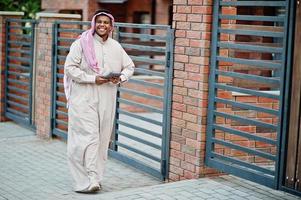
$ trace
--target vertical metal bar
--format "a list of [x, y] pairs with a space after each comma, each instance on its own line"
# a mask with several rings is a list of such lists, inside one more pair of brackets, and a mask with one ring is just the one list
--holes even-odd
[[287, 0], [286, 3], [285, 9], [286, 11], [285, 15], [284, 28], [283, 27], [284, 32], [283, 43], [282, 62], [282, 66], [280, 74], [281, 74], [280, 79], [280, 97], [281, 97], [279, 101], [279, 121], [277, 129], [277, 145], [276, 154], [277, 158], [275, 164], [275, 171], [274, 188], [278, 190], [279, 176], [280, 162], [281, 150], [280, 152], [282, 136], [283, 132], [281, 132], [282, 128], [283, 117], [284, 107], [283, 109], [284, 103], [284, 99], [285, 93], [284, 88], [285, 90], [285, 84], [283, 84], [287, 81], [285, 80], [286, 74], [285, 68], [286, 64], [287, 48], [287, 40], [288, 32], [289, 26], [288, 28], [289, 18], [288, 12], [289, 10], [289, 0]]
[[214, 146], [212, 140], [213, 135], [214, 137], [214, 131], [212, 126], [215, 120], [215, 118], [213, 114], [213, 112], [216, 108], [215, 101], [214, 103], [214, 98], [216, 95], [215, 83], [216, 81], [216, 76], [217, 60], [216, 60], [218, 49], [217, 45], [218, 37], [218, 33], [217, 31], [219, 26], [219, 22], [218, 15], [220, 8], [219, 4], [219, 0], [215, 1], [214, 2], [213, 20], [212, 33], [212, 41], [211, 45], [212, 47], [211, 51], [210, 70], [209, 84], [208, 113], [207, 127], [206, 144], [206, 157], [205, 161], [208, 166], [209, 158], [210, 160], [212, 155], [211, 153], [213, 150]]
[[[117, 152], [118, 150], [118, 144], [117, 146], [118, 138], [118, 134], [117, 132], [119, 128], [119, 125], [117, 121], [119, 120], [119, 113], [117, 111], [120, 107], [119, 101], [118, 100], [120, 97], [120, 92], [121, 91], [117, 90], [116, 99], [116, 110], [115, 114], [114, 125], [115, 125], [113, 131], [114, 136], [113, 139], [113, 150]], [[118, 86], [116, 87], [121, 87], [119, 86]]]
[[118, 25], [116, 25], [115, 31], [116, 29], [115, 40], [119, 42], [120, 42], [120, 26]]
[[29, 95], [29, 125], [31, 126], [33, 122], [32, 121], [32, 111], [33, 93], [33, 66], [34, 50], [34, 46], [35, 28], [35, 22], [31, 22], [31, 35], [30, 58], [31, 58], [29, 72]]
[[36, 52], [37, 46], [37, 33], [36, 35], [37, 30], [36, 28], [38, 21], [36, 20], [34, 20], [34, 26], [33, 33], [34, 31], [33, 42], [33, 68], [32, 75], [33, 79], [32, 84], [33, 85], [32, 92], [32, 104], [31, 102], [32, 110], [31, 109], [32, 117], [31, 115], [32, 125], [34, 129], [35, 127], [35, 113], [36, 109], [35, 105], [36, 99], [35, 100], [36, 94], [36, 61], [36, 56], [37, 50]]
[[162, 139], [161, 144], [162, 148], [161, 153], [161, 169], [162, 179], [166, 179], [168, 175], [169, 152], [170, 128], [171, 107], [172, 89], [173, 59], [173, 40], [174, 30], [169, 27], [168, 27], [166, 31], [167, 31], [166, 35], [167, 35], [166, 45], [165, 56], [165, 67], [164, 88], [163, 116]]
[[58, 28], [58, 23], [55, 21], [52, 26], [52, 74], [52, 94], [52, 98], [51, 106], [52, 104], [51, 113], [51, 135], [53, 135], [53, 131], [56, 127], [56, 121], [55, 123], [56, 115], [56, 98], [57, 80], [57, 54]]
[[291, 90], [290, 91], [291, 87], [292, 75], [291, 77], [292, 66], [293, 42], [295, 19], [295, 5], [294, 1], [292, 1], [288, 0], [290, 5], [288, 6], [289, 10], [287, 10], [287, 14], [289, 17], [289, 23], [287, 28], [288, 32], [287, 37], [288, 39], [286, 48], [287, 50], [287, 58], [285, 66], [286, 71], [285, 76], [285, 86], [283, 94], [282, 119], [281, 126], [282, 126], [280, 130], [281, 132], [280, 146], [279, 149], [280, 149], [279, 156], [280, 156], [279, 161], [279, 165], [278, 163], [279, 168], [276, 169], [276, 172], [278, 172], [277, 188], [282, 188], [285, 180], [285, 175], [287, 146], [287, 141], [289, 117], [289, 110]]
[[[119, 125], [117, 121], [119, 120], [119, 112], [116, 111], [120, 108], [120, 104], [119, 101], [118, 101], [120, 97], [120, 93], [119, 89], [120, 85], [118, 85], [116, 97], [116, 110], [115, 114], [114, 123], [113, 136], [112, 146], [113, 150], [117, 152], [118, 151], [118, 147], [117, 143], [118, 139], [118, 134], [117, 132], [119, 128]], [[115, 29], [116, 31], [115, 40], [119, 42], [120, 42], [120, 30], [119, 32], [120, 26], [118, 25], [117, 24]]]
[[8, 54], [9, 38], [9, 29], [10, 23], [8, 19], [7, 19], [5, 28], [6, 32], [4, 33], [6, 34], [5, 37], [6, 38], [5, 41], [6, 41], [5, 44], [5, 73], [4, 77], [5, 87], [5, 92], [4, 97], [5, 95], [4, 102], [4, 112], [6, 116], [7, 110], [7, 102], [8, 86]]

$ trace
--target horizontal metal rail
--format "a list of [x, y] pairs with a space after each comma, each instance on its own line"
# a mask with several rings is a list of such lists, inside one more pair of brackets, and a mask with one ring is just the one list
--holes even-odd
[[163, 110], [152, 106], [146, 105], [142, 103], [139, 103], [132, 101], [120, 98], [118, 100], [119, 103], [123, 103], [125, 104], [134, 106], [139, 107], [143, 109], [145, 109], [149, 111], [158, 113], [163, 114]]
[[119, 130], [117, 130], [117, 134], [124, 137], [128, 138], [132, 140], [146, 145], [152, 147], [156, 149], [161, 150], [161, 146], [148, 141], [132, 135]]
[[128, 23], [115, 23], [115, 27], [122, 27], [133, 28], [148, 29], [162, 30], [166, 30], [170, 27], [167, 25], [160, 25], [148, 24], [144, 24]]
[[281, 62], [273, 60], [269, 61], [258, 60], [252, 59], [254, 60], [238, 58], [228, 57], [218, 56], [216, 57], [218, 61], [230, 62], [239, 64], [252, 65], [257, 66], [261, 66], [266, 68], [275, 69], [280, 69], [282, 66]]
[[140, 84], [146, 87], [153, 87], [161, 89], [163, 89], [164, 85], [162, 84], [157, 83], [149, 82], [143, 80], [137, 79], [131, 78], [133, 79], [131, 79], [127, 82]]
[[135, 68], [135, 72], [142, 74], [151, 75], [163, 77], [165, 77], [165, 73], [163, 72], [162, 72], [151, 70], [140, 68]]
[[29, 110], [29, 106], [28, 105], [24, 105], [13, 101], [7, 100], [7, 104], [10, 105], [18, 107], [26, 111], [27, 113]]
[[68, 105], [64, 102], [58, 101], [56, 101], [56, 105], [58, 106], [65, 107]]
[[215, 160], [216, 158], [224, 161], [229, 162], [232, 164], [234, 164], [245, 167], [249, 169], [250, 169], [261, 172], [265, 174], [268, 174], [273, 176], [275, 175], [275, 171], [264, 168], [262, 166], [258, 166], [254, 164], [243, 161], [236, 158], [231, 157], [223, 155], [213, 152], [212, 151], [212, 156], [213, 156]]
[[285, 7], [286, 5], [286, 1], [224, 1], [220, 0], [220, 5], [223, 6], [248, 6], [253, 7], [251, 6], [259, 7], [263, 6], [268, 7]]
[[[281, 53], [283, 52], [283, 48], [281, 47], [265, 46], [264, 44], [262, 45], [256, 45], [244, 43], [226, 42], [218, 42], [217, 46], [221, 48], [236, 49], [250, 51], [259, 52], [276, 53]], [[265, 44], [268, 45], [272, 43], [270, 43]]]
[[68, 117], [68, 113], [67, 112], [59, 111], [61, 110], [56, 110], [56, 113], [59, 115], [63, 115], [67, 117]]
[[253, 110], [258, 112], [267, 113], [269, 114], [278, 116], [279, 115], [279, 111], [277, 110], [266, 108], [258, 106], [256, 106], [249, 104], [236, 101], [234, 101], [226, 99], [215, 97], [215, 102], [220, 103], [227, 104], [237, 108], [247, 109], [249, 110]]
[[27, 42], [12, 40], [6, 42], [9, 44], [22, 45], [26, 45], [27, 47], [31, 47], [31, 41]]
[[28, 118], [29, 116], [29, 114], [27, 113], [21, 112], [11, 108], [7, 107], [6, 110], [18, 116], [25, 117], [23, 118]]
[[11, 90], [19, 92], [23, 94], [28, 94], [31, 93], [27, 90], [26, 90], [12, 86], [7, 86], [8, 89]]
[[11, 30], [12, 29], [16, 30], [14, 29], [28, 30], [32, 30], [32, 27], [18, 26], [14, 26], [16, 25], [12, 26], [10, 24], [9, 29]]
[[214, 110], [214, 115], [220, 117], [224, 117], [224, 118], [233, 120], [249, 125], [253, 125], [266, 128], [275, 131], [277, 130], [277, 125], [271, 124], [256, 120], [247, 118], [241, 116], [229, 114], [221, 112], [215, 111]]
[[56, 119], [55, 121], [56, 123], [61, 125], [68, 126], [68, 122], [62, 120]]
[[59, 82], [56, 83], [58, 84], [56, 84], [58, 88], [64, 88], [64, 84]]
[[157, 35], [143, 34], [129, 33], [123, 32], [119, 32], [119, 36], [121, 37], [130, 38], [138, 38], [142, 40], [157, 40], [164, 41], [168, 38], [165, 36]]
[[165, 65], [165, 60], [161, 60], [148, 58], [139, 56], [131, 56], [133, 55], [130, 56], [133, 61], [137, 61], [145, 63], [154, 64], [161, 65]]
[[68, 46], [69, 47], [65, 46], [57, 46], [57, 50], [60, 51], [64, 51], [69, 52], [70, 47]]
[[8, 52], [11, 53], [13, 52], [25, 54], [31, 54], [31, 51], [29, 50], [18, 49], [16, 48], [8, 47]]
[[30, 74], [29, 73], [25, 73], [12, 71], [8, 71], [7, 74], [10, 75], [14, 75], [18, 77], [22, 77], [29, 78], [30, 76]]
[[149, 99], [153, 99], [155, 100], [162, 101], [164, 100], [163, 97], [159, 96], [157, 96], [141, 92], [139, 92], [139, 91], [126, 88], [124, 88], [120, 87], [119, 89], [118, 87], [118, 91], [120, 91], [122, 93], [127, 93], [142, 97]]
[[67, 42], [71, 43], [75, 41], [77, 38], [68, 38], [62, 37], [58, 37], [57, 41], [58, 39], [58, 42]]
[[160, 138], [162, 138], [162, 134], [157, 133], [153, 131], [143, 128], [142, 128], [138, 126], [133, 125], [123, 121], [119, 120], [117, 120], [117, 123], [120, 125], [122, 125], [132, 129], [137, 130], [143, 133], [144, 134], [145, 134], [158, 138], [162, 139]]
[[284, 22], [285, 18], [282, 16], [265, 16], [247, 15], [226, 15], [220, 14], [219, 17], [220, 19], [235, 20], [252, 21], [258, 21], [275, 22]]
[[58, 32], [65, 32], [72, 33], [76, 33], [80, 34], [84, 32], [86, 30], [78, 29], [70, 29], [64, 28], [60, 28], [59, 27]]
[[64, 74], [57, 73], [57, 76], [55, 77], [59, 78], [63, 78], [64, 76]]
[[280, 79], [276, 77], [267, 77], [255, 75], [243, 73], [234, 72], [230, 71], [224, 71], [216, 70], [216, 74], [221, 76], [225, 76], [229, 77], [242, 79], [249, 80], [257, 82], [260, 82], [266, 84], [275, 85], [279, 85], [280, 83]]
[[64, 24], [70, 25], [70, 24], [74, 25], [78, 25], [89, 26], [91, 25], [91, 22], [85, 21], [76, 21], [62, 20], [56, 20], [55, 23], [59, 25]]
[[134, 49], [142, 51], [146, 51], [159, 52], [164, 52], [167, 50], [164, 48], [160, 47], [156, 47], [141, 45], [137, 45], [124, 43], [120, 43], [123, 48], [130, 49]]
[[126, 111], [122, 109], [118, 108], [117, 111], [120, 114], [124, 114], [124, 115], [132, 117], [138, 119], [142, 120], [146, 122], [147, 122], [160, 126], [164, 125], [163, 124], [162, 122], [154, 120], [155, 119], [150, 119], [140, 115], [138, 115], [134, 113]]
[[242, 93], [256, 96], [260, 97], [264, 97], [268, 98], [275, 99], [279, 100], [279, 95], [274, 94], [265, 92], [266, 91], [260, 91], [249, 89], [234, 86], [226, 85], [227, 84], [216, 83], [215, 86], [216, 89], [220, 89], [234, 92], [238, 92]]
[[9, 32], [11, 33], [8, 33], [8, 36], [18, 37], [19, 39], [23, 38], [27, 39], [31, 39], [32, 36], [28, 34], [24, 34], [14, 33]]
[[6, 20], [9, 22], [25, 22], [36, 23], [36, 20], [32, 19], [18, 19], [10, 18]]
[[56, 95], [61, 97], [63, 97], [61, 96], [65, 97], [65, 93], [63, 92], [58, 92], [57, 90]]
[[126, 149], [133, 152], [148, 158], [157, 162], [161, 162], [161, 159], [159, 158], [144, 152], [138, 149], [134, 148], [130, 146], [120, 142], [121, 141], [116, 141], [116, 143], [117, 145]]
[[11, 63], [8, 64], [8, 69], [10, 70], [12, 68], [16, 69], [20, 69], [24, 71], [29, 72], [30, 71], [30, 67], [28, 66], [23, 65], [19, 65]]
[[64, 65], [57, 64], [57, 69], [64, 69]]
[[18, 95], [16, 94], [9, 93], [7, 94], [6, 95], [11, 98], [18, 99], [19, 101], [21, 101], [19, 100], [24, 101], [24, 103], [29, 103], [29, 99]]
[[57, 127], [56, 127], [52, 130], [52, 134], [53, 134], [60, 137], [65, 139], [66, 141], [67, 139], [67, 131], [61, 129]]
[[23, 86], [26, 85], [24, 86], [29, 86], [30, 85], [29, 81], [26, 82], [14, 79], [9, 78], [7, 79], [8, 83], [15, 83], [19, 84]]
[[58, 61], [65, 61], [67, 56], [68, 55], [58, 55], [57, 57]]
[[222, 131], [227, 132], [227, 133], [236, 135], [250, 139], [256, 141], [258, 141], [273, 145], [277, 145], [277, 141], [273, 140], [272, 139], [259, 136], [255, 135], [257, 133], [253, 133], [253, 134], [243, 131], [238, 130], [233, 128], [231, 128], [216, 124], [213, 124], [213, 129]]
[[222, 145], [229, 148], [234, 149], [247, 153], [264, 158], [274, 161], [276, 160], [276, 156], [274, 155], [268, 154], [268, 153], [246, 147], [235, 144], [234, 143], [223, 140], [218, 139], [214, 138], [212, 138], [212, 142], [216, 144]]
[[231, 34], [240, 35], [250, 35], [254, 36], [269, 37], [281, 38], [284, 37], [283, 32], [264, 31], [260, 30], [250, 30], [238, 29], [222, 28], [218, 28], [219, 33]]
[[12, 56], [7, 56], [9, 62], [10, 61], [15, 61], [16, 60], [22, 62], [30, 63], [31, 61], [31, 59], [29, 58], [20, 57]]

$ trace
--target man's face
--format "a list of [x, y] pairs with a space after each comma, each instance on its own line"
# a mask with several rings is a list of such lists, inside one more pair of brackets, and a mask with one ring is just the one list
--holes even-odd
[[112, 29], [111, 21], [109, 17], [104, 15], [100, 15], [96, 17], [95, 22], [95, 30], [98, 35], [104, 39], [106, 39], [111, 31]]

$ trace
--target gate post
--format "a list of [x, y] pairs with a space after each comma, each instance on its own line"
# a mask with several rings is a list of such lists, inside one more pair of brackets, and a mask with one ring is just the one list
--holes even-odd
[[37, 39], [36, 40], [37, 44], [36, 53], [36, 69], [34, 70], [35, 78], [35, 85], [32, 87], [35, 87], [35, 123], [36, 127], [37, 135], [42, 138], [50, 138], [51, 134], [51, 96], [52, 92], [51, 88], [52, 82], [52, 70], [53, 48], [52, 44], [53, 36], [53, 24], [55, 20], [80, 20], [82, 15], [74, 14], [69, 14], [47, 13], [42, 13], [37, 13], [37, 17], [39, 21], [36, 35]]
[[5, 50], [6, 36], [6, 20], [9, 18], [21, 18], [24, 14], [24, 12], [18, 12], [4, 11], [0, 11], [0, 122], [6, 121], [8, 119], [4, 117], [5, 93], [5, 61], [6, 55]]
[[173, 27], [175, 31], [174, 60], [173, 94], [172, 99], [172, 116], [171, 131], [170, 152], [169, 175], [169, 180], [173, 181], [185, 179], [197, 178], [218, 173], [217, 171], [205, 166], [205, 152], [208, 97], [208, 86], [209, 66], [211, 35], [211, 31], [213, 4], [213, 0], [188, 0], [178, 0], [173, 2]]

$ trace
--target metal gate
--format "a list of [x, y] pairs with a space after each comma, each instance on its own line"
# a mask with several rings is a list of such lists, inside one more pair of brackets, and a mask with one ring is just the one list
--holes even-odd
[[[161, 25], [130, 24], [126, 23], [116, 23], [115, 26], [113, 37], [120, 42], [123, 47], [131, 57], [136, 64], [135, 74], [132, 79], [118, 88], [116, 113], [114, 133], [112, 135], [112, 141], [109, 153], [112, 157], [116, 158], [150, 174], [161, 179], [165, 179], [167, 175], [169, 142], [172, 80], [172, 63], [173, 35], [173, 31], [169, 26]], [[57, 21], [54, 25], [54, 37], [53, 46], [54, 50], [53, 69], [54, 78], [53, 83], [53, 101], [52, 118], [53, 134], [66, 138], [67, 136], [67, 117], [66, 102], [63, 90], [63, 65], [71, 43], [89, 24], [85, 22], [75, 22]]]
[[280, 159], [280, 147], [282, 136], [281, 128], [282, 120], [283, 92], [285, 80], [289, 1], [270, 1], [216, 0], [214, 4], [214, 10], [209, 88], [209, 98], [206, 155], [206, 164], [211, 167], [274, 188], [278, 186], [278, 171]]
[[301, 7], [297, 1], [291, 4], [292, 9], [291, 15], [295, 16], [291, 23], [294, 28], [294, 36], [290, 38], [293, 44], [294, 48], [292, 50], [291, 67], [292, 72], [291, 79], [291, 87], [289, 95], [290, 99], [290, 107], [288, 108], [289, 112], [289, 120], [287, 124], [287, 148], [285, 148], [283, 159], [283, 176], [281, 176], [283, 185], [282, 189], [296, 194], [301, 196], [301, 183], [300, 185], [301, 177], [301, 131], [300, 127], [301, 107], [301, 81], [300, 77], [301, 71], [301, 49], [299, 49], [299, 45], [301, 45]]
[[8, 19], [6, 22], [6, 58], [5, 83], [6, 87], [5, 94], [5, 115], [6, 117], [15, 121], [21, 123], [31, 126], [32, 124], [32, 99], [33, 93], [32, 89], [33, 75], [33, 69], [34, 41], [35, 27], [36, 21], [27, 19]]

